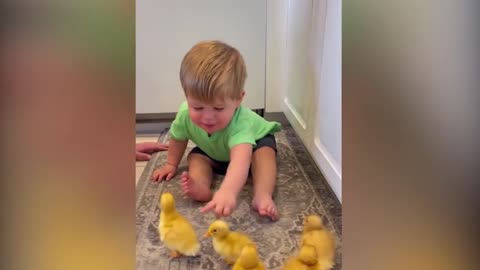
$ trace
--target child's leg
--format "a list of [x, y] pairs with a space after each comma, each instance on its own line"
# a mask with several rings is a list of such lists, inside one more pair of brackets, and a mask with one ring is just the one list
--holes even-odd
[[254, 197], [251, 205], [263, 216], [268, 216], [273, 220], [278, 220], [278, 211], [272, 199], [272, 196], [276, 181], [277, 175], [276, 154], [274, 149], [270, 147], [261, 147], [254, 152], [252, 158], [252, 171], [253, 181]]
[[213, 194], [210, 189], [212, 178], [212, 161], [207, 157], [203, 155], [195, 153], [191, 153], [188, 157], [188, 165], [189, 169], [188, 172], [184, 172], [181, 177], [181, 181], [182, 189], [183, 193], [189, 197], [197, 201], [202, 201], [202, 202], [211, 200]]

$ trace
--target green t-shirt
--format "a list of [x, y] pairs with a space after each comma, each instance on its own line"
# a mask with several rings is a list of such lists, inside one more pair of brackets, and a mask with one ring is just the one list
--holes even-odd
[[241, 106], [236, 110], [230, 122], [225, 129], [214, 133], [209, 136], [207, 132], [194, 124], [189, 117], [187, 102], [183, 102], [179, 109], [175, 119], [171, 125], [170, 132], [171, 137], [177, 140], [191, 140], [203, 151], [212, 158], [219, 161], [230, 161], [230, 149], [234, 146], [239, 144], [248, 143], [256, 146], [255, 142], [268, 134], [272, 134], [281, 130], [281, 126], [278, 122], [268, 121], [249, 109]]

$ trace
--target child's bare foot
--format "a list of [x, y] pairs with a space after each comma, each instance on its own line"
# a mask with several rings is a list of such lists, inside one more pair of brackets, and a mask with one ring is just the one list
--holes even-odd
[[252, 205], [254, 209], [258, 211], [258, 213], [262, 216], [267, 216], [271, 218], [273, 220], [278, 220], [279, 216], [278, 217], [278, 212], [275, 204], [273, 201], [271, 196], [267, 194], [263, 195], [255, 195], [252, 201]]
[[209, 185], [207, 185], [198, 181], [196, 181], [189, 176], [188, 171], [187, 173], [186, 171], [182, 173], [181, 178], [181, 184], [183, 193], [194, 200], [203, 202], [212, 200], [213, 193], [210, 189]]

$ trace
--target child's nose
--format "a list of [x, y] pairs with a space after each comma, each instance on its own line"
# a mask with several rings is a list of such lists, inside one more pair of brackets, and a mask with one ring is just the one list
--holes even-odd
[[203, 115], [203, 119], [206, 120], [213, 120], [215, 116], [213, 112], [205, 112]]

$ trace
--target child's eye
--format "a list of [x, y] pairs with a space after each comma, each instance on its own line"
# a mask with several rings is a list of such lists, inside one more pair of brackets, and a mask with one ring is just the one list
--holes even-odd
[[218, 107], [213, 108], [217, 111], [221, 111], [225, 109], [220, 107]]
[[201, 110], [204, 108], [202, 107], [193, 107], [194, 110]]

